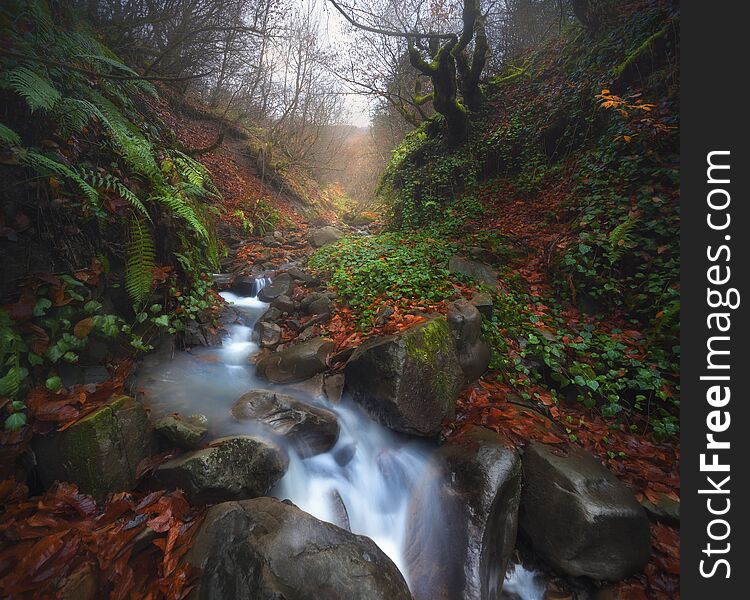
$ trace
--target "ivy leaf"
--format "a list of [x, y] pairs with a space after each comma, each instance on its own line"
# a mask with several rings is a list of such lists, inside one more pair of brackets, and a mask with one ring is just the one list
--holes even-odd
[[17, 431], [21, 429], [27, 422], [25, 414], [21, 412], [17, 412], [8, 416], [5, 421], [5, 428], [10, 431]]

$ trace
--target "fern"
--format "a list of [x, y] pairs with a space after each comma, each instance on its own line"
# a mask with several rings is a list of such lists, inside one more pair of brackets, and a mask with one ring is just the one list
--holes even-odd
[[54, 117], [58, 124], [58, 132], [63, 138], [67, 138], [82, 131], [89, 122], [93, 116], [98, 116], [96, 107], [88, 101], [76, 98], [70, 98], [66, 97], [61, 99], [55, 106]]
[[632, 231], [638, 220], [630, 215], [625, 220], [614, 228], [610, 233], [608, 237], [609, 247], [607, 251], [607, 255], [611, 265], [620, 260], [626, 249], [633, 247]]
[[168, 188], [162, 188], [161, 194], [150, 197], [149, 200], [160, 203], [167, 207], [171, 212], [185, 220], [193, 229], [197, 233], [204, 239], [208, 239], [208, 233], [204, 224], [190, 204], [173, 190]]
[[194, 186], [202, 188], [208, 176], [207, 170], [202, 164], [191, 157], [179, 151], [173, 151], [172, 153], [175, 165], [181, 176]]
[[122, 198], [129, 202], [133, 209], [150, 222], [152, 222], [151, 218], [145, 206], [137, 196], [116, 177], [108, 173], [104, 174], [99, 172], [82, 168], [77, 169], [82, 178], [99, 188], [103, 188], [108, 191], [112, 190]]
[[150, 232], [145, 224], [137, 215], [133, 215], [130, 221], [128, 255], [126, 265], [126, 288], [133, 304], [136, 306], [140, 305], [150, 292], [153, 281], [153, 273], [155, 266], [155, 254], [154, 243]]
[[38, 152], [31, 150], [19, 150], [17, 154], [21, 163], [39, 173], [46, 175], [57, 175], [75, 183], [88, 199], [90, 205], [95, 208], [99, 208], [99, 196], [97, 191], [90, 185], [76, 172], [66, 165]]
[[49, 79], [41, 76], [27, 67], [16, 67], [7, 73], [4, 78], [3, 85], [11, 89], [24, 99], [32, 112], [38, 109], [50, 110], [60, 98], [60, 94]]
[[21, 144], [21, 140], [19, 135], [14, 131], [8, 127], [1, 123], [0, 124], [0, 144], [4, 144], [10, 146], [17, 146]]

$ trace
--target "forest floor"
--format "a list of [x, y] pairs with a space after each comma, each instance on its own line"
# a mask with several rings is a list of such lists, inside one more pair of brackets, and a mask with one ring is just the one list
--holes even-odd
[[[0, 531], [20, 541], [12, 550], [0, 556], [0, 563], [16, 563], [12, 573], [2, 581], [2, 587], [20, 594], [31, 592], [42, 580], [63, 579], [78, 587], [95, 573], [109, 582], [112, 598], [147, 597], [151, 594], [174, 599], [186, 597], [197, 575], [180, 563], [202, 514], [189, 506], [180, 493], [138, 491], [114, 496], [103, 509], [70, 485], [61, 484], [40, 497], [29, 497], [27, 486], [9, 478], [0, 484], [0, 500], [8, 508]], [[558, 445], [574, 440], [595, 454], [637, 493], [638, 499], [658, 506], [666, 500], [679, 499], [679, 450], [669, 443], [657, 443], [649, 433], [612, 428], [603, 418], [575, 403], [556, 403], [542, 385], [533, 389], [537, 404], [520, 401], [518, 391], [506, 383], [500, 372], [491, 371], [461, 395], [455, 421], [445, 424], [444, 435], [449, 437], [476, 423], [505, 433], [522, 445], [533, 439]], [[520, 283], [532, 298], [553, 295], [547, 272], [551, 247], [567, 243], [563, 188], [550, 185], [531, 201], [517, 197], [509, 186], [492, 187], [480, 198], [491, 217], [467, 225], [472, 233], [483, 230], [503, 236], [517, 251], [502, 276]], [[299, 205], [260, 180], [245, 141], [229, 136], [219, 147], [200, 156], [221, 193], [229, 228], [239, 227], [232, 214], [262, 200], [271, 204], [285, 218], [279, 227], [292, 245], [283, 246], [268, 259], [278, 265], [310, 255], [313, 249], [305, 242], [309, 221], [299, 213]], [[632, 600], [677, 598], [679, 575], [679, 527], [656, 521], [652, 525], [653, 557], [644, 572], [616, 585], [620, 596]], [[385, 323], [361, 329], [347, 305], [339, 304], [331, 320], [319, 329], [335, 341], [339, 350], [351, 348], [372, 335], [393, 333], [423, 320], [425, 314], [446, 311], [446, 301], [427, 305], [401, 305]], [[217, 138], [221, 127], [214, 121], [180, 117], [165, 105], [158, 112], [185, 147], [209, 147]], [[248, 271], [264, 248], [261, 236], [244, 239], [227, 261], [234, 272]], [[571, 323], [601, 324], [572, 307], [565, 308], [564, 317]], [[92, 399], [121, 388], [123, 377], [86, 392]], [[640, 334], [622, 325], [622, 341], [642, 353]], [[530, 309], [540, 318], [535, 324], [541, 336], [547, 331], [545, 305], [536, 302]], [[457, 286], [456, 293], [469, 299], [476, 290], [469, 286]], [[14, 442], [17, 451], [29, 440], [10, 440], [10, 434], [3, 432], [4, 442]], [[509, 352], [519, 352], [518, 342], [508, 339]], [[334, 213], [324, 210], [322, 220], [335, 221]], [[142, 467], [143, 473], [155, 467], [156, 461]], [[143, 544], [147, 530], [154, 543]], [[285, 342], [296, 334], [284, 331]], [[70, 413], [75, 420], [84, 413]], [[554, 223], [547, 216], [557, 214]], [[608, 329], [619, 323], [609, 321]]]

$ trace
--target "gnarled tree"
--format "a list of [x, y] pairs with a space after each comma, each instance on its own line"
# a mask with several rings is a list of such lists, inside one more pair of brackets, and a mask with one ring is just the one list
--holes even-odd
[[[480, 0], [462, 0], [462, 30], [458, 33], [418, 32], [416, 27], [410, 31], [400, 31], [360, 22], [351, 15], [335, 0], [328, 1], [355, 27], [377, 34], [407, 38], [409, 59], [412, 66], [431, 79], [432, 91], [429, 95], [414, 95], [413, 104], [419, 106], [431, 100], [435, 111], [444, 117], [450, 146], [460, 145], [466, 138], [468, 130], [468, 119], [467, 110], [477, 110], [481, 102], [480, 77], [487, 60], [488, 48], [484, 17], [480, 8]], [[469, 47], [474, 40], [473, 51], [469, 53]]]

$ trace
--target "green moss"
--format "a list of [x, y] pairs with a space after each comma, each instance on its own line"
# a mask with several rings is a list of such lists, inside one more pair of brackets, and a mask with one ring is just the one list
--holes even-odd
[[624, 61], [617, 66], [613, 72], [615, 79], [619, 79], [626, 70], [644, 54], [648, 51], [653, 44], [659, 39], [664, 36], [672, 24], [670, 24], [651, 35], [634, 51], [627, 56]]
[[437, 399], [445, 403], [450, 403], [453, 399], [453, 395], [458, 383], [456, 374], [449, 369], [445, 368], [444, 358], [452, 352], [452, 340], [448, 324], [445, 318], [441, 317], [432, 320], [420, 327], [416, 328], [405, 336], [405, 348], [407, 356], [422, 369], [429, 371], [433, 385], [433, 391]]

